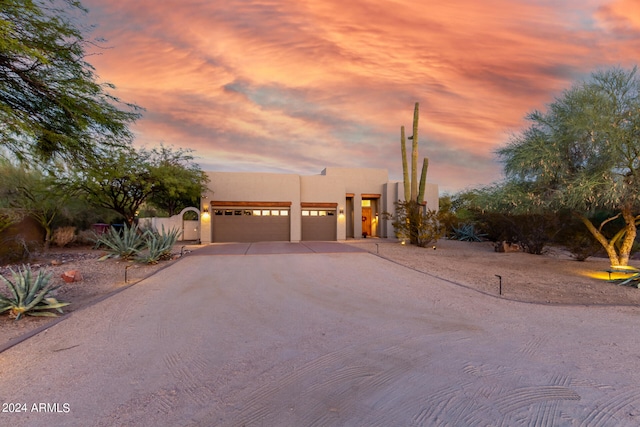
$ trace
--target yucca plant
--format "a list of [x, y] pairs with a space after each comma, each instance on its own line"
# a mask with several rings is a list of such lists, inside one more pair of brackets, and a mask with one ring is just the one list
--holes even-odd
[[145, 234], [146, 245], [147, 251], [138, 257], [138, 261], [154, 264], [161, 260], [165, 260], [170, 259], [172, 249], [178, 239], [180, 232], [180, 230], [176, 228], [171, 229], [169, 232], [166, 232], [163, 224], [161, 233], [158, 233], [157, 230], [147, 231]]
[[55, 298], [49, 296], [50, 293], [57, 288], [52, 285], [50, 281], [52, 274], [40, 270], [34, 278], [30, 265], [23, 265], [21, 269], [20, 266], [17, 271], [10, 269], [12, 276], [12, 281], [1, 275], [0, 276], [6, 285], [11, 295], [10, 297], [0, 294], [0, 314], [9, 310], [10, 316], [18, 320], [25, 314], [32, 316], [42, 316], [55, 317], [58, 315], [47, 310], [56, 310], [62, 314], [62, 308], [70, 303], [60, 302]]
[[131, 259], [137, 255], [144, 247], [146, 243], [144, 238], [137, 226], [129, 227], [125, 224], [121, 232], [114, 227], [110, 227], [107, 232], [99, 236], [96, 240], [96, 247], [103, 245], [107, 248], [108, 254], [101, 258], [101, 260], [113, 257], [120, 258], [127, 260]]

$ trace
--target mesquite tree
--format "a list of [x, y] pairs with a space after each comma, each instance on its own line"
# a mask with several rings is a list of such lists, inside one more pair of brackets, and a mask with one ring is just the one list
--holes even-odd
[[[640, 82], [636, 68], [629, 70], [614, 68], [606, 70], [594, 72], [588, 80], [576, 84], [551, 103], [545, 112], [535, 111], [526, 116], [532, 125], [513, 137], [509, 144], [497, 152], [504, 165], [507, 181], [493, 189], [497, 197], [492, 198], [501, 205], [500, 209], [512, 212], [547, 212], [568, 209], [584, 224], [606, 251], [613, 266], [627, 265], [636, 235], [636, 227], [640, 221]], [[620, 217], [625, 224], [611, 237], [605, 236], [603, 227]], [[599, 224], [595, 224], [589, 219], [594, 212], [613, 211], [613, 215]]]

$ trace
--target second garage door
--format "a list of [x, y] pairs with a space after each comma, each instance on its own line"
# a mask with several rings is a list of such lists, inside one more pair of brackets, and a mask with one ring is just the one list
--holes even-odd
[[213, 242], [250, 242], [273, 241], [290, 241], [290, 210], [281, 206], [257, 207], [217, 206], [213, 207], [212, 224]]
[[302, 229], [302, 240], [309, 241], [333, 241], [337, 240], [337, 224], [336, 209], [331, 209], [302, 208], [302, 221], [301, 225]]

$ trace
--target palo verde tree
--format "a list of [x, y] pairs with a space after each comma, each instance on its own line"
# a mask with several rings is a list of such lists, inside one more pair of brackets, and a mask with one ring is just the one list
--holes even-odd
[[[517, 213], [556, 212], [562, 209], [568, 210], [584, 224], [606, 251], [613, 266], [627, 265], [636, 235], [636, 230], [640, 217], [640, 83], [636, 69], [611, 68], [593, 73], [589, 79], [575, 84], [549, 105], [546, 112], [534, 111], [526, 117], [532, 124], [522, 132], [514, 136], [507, 146], [498, 150], [498, 155], [503, 163], [507, 181], [494, 190], [494, 200], [500, 200], [501, 209]], [[604, 236], [603, 227], [620, 217], [624, 225], [611, 237]], [[589, 219], [598, 211], [614, 212], [612, 216], [598, 224]]]
[[21, 160], [36, 158], [46, 160], [56, 157], [79, 160], [91, 157], [97, 152], [105, 151], [128, 144], [133, 136], [127, 126], [139, 117], [139, 107], [132, 104], [124, 104], [107, 92], [113, 85], [98, 83], [93, 67], [86, 60], [86, 45], [93, 42], [86, 39], [81, 28], [77, 26], [78, 17], [87, 13], [80, 2], [75, 0], [2, 0], [0, 8], [0, 145]]

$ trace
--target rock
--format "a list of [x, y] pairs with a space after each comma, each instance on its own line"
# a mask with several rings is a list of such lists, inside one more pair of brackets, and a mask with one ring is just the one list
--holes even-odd
[[71, 270], [64, 272], [61, 276], [61, 277], [66, 283], [77, 282], [82, 281], [83, 279], [81, 272], [78, 270]]
[[521, 251], [521, 247], [517, 244], [504, 241], [500, 241], [502, 242], [497, 242], [495, 245], [495, 251], [498, 252], [504, 253], [509, 252], [519, 252]]
[[52, 261], [51, 259], [50, 265], [53, 266], [58, 266], [62, 264], [62, 262], [60, 260], [54, 259]]

